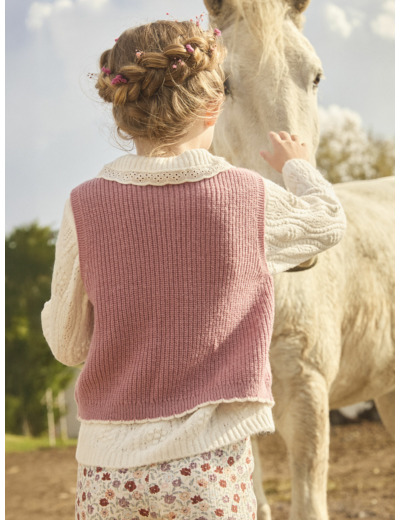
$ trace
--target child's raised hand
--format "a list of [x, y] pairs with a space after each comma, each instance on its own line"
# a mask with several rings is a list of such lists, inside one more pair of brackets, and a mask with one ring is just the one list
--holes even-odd
[[300, 141], [300, 138], [296, 135], [291, 135], [284, 131], [277, 133], [271, 131], [269, 134], [273, 149], [272, 152], [264, 150], [260, 152], [261, 156], [267, 161], [272, 168], [281, 173], [284, 165], [287, 160], [296, 158], [301, 159], [309, 160], [309, 152], [306, 144]]

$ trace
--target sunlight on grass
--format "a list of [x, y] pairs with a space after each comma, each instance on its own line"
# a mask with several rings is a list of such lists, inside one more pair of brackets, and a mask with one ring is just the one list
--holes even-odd
[[[8, 434], [5, 434], [5, 453], [32, 451], [45, 448], [50, 448], [49, 441], [47, 436], [43, 437], [31, 437]], [[70, 439], [65, 442], [57, 438], [57, 443], [56, 447], [76, 446], [77, 440], [75, 439]]]
[[268, 479], [263, 481], [263, 488], [266, 495], [270, 504], [277, 502], [286, 502], [290, 503], [291, 497], [291, 481], [288, 479]]

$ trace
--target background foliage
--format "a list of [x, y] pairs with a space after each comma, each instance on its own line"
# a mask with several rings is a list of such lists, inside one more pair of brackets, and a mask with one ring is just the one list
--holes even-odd
[[383, 139], [366, 132], [362, 125], [361, 118], [356, 112], [333, 105], [328, 109], [320, 109], [321, 137], [316, 157], [319, 170], [323, 173], [330, 182], [334, 183], [370, 179], [394, 175], [395, 165], [395, 146], [393, 140]]
[[52, 388], [55, 395], [68, 385], [74, 373], [72, 369], [64, 366], [55, 360], [42, 334], [41, 321], [41, 311], [44, 304], [49, 298], [55, 247], [54, 245], [56, 233], [48, 227], [42, 227], [34, 223], [24, 227], [18, 227], [6, 237], [5, 246], [6, 271], [5, 276], [5, 294], [6, 298], [5, 315], [5, 347], [6, 369], [5, 378], [6, 412], [5, 422], [7, 432], [37, 435], [43, 432], [47, 427], [46, 407], [44, 403], [44, 395], [47, 388]]

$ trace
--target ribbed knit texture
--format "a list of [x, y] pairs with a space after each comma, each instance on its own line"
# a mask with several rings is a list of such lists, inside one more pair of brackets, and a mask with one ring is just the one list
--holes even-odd
[[233, 168], [197, 182], [160, 186], [123, 184], [97, 178], [78, 186], [70, 195], [78, 237], [81, 274], [87, 293], [94, 307], [94, 331], [88, 356], [76, 387], [76, 397], [80, 419], [106, 421], [132, 421], [176, 416], [210, 402], [253, 399], [273, 403], [268, 353], [273, 323], [273, 283], [266, 264], [264, 246], [265, 189], [261, 177], [247, 170]]

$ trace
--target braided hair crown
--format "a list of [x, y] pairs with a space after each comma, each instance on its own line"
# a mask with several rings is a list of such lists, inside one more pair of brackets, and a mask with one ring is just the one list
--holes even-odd
[[113, 113], [120, 136], [126, 139], [143, 138], [173, 142], [183, 136], [196, 118], [204, 114], [209, 105], [215, 103], [223, 97], [224, 72], [221, 66], [226, 53], [222, 43], [219, 29], [203, 30], [199, 25], [191, 21], [182, 22], [162, 20], [126, 30], [117, 40], [113, 48], [105, 51], [100, 58], [100, 71], [96, 85], [99, 94], [103, 100], [113, 104]]

